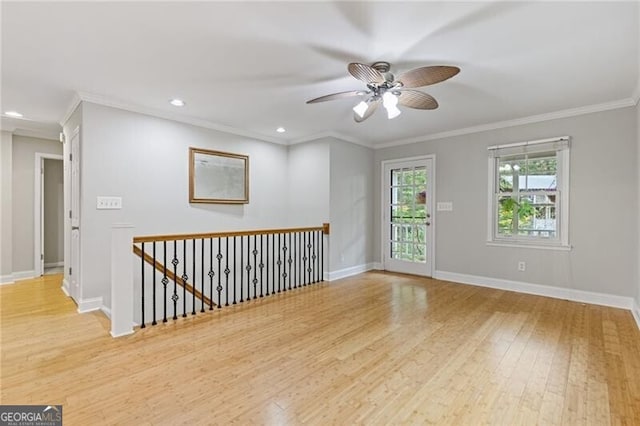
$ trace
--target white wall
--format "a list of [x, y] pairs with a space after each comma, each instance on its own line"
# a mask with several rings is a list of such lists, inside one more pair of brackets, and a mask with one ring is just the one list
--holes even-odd
[[373, 263], [373, 218], [377, 210], [374, 205], [374, 190], [377, 186], [374, 182], [374, 153], [372, 149], [332, 138], [330, 164], [331, 169], [330, 180], [330, 209], [331, 235], [330, 270], [334, 272], [356, 267], [361, 267]]
[[[509, 280], [630, 297], [636, 296], [638, 249], [638, 195], [636, 108], [626, 108], [580, 116], [377, 150], [375, 154], [375, 183], [380, 181], [380, 161], [436, 153], [437, 173], [437, 201], [453, 201], [453, 212], [437, 212], [436, 245], [436, 270], [461, 274]], [[564, 135], [572, 136], [570, 185], [570, 240], [573, 248], [570, 252], [520, 248], [491, 247], [486, 245], [487, 225], [487, 146]], [[380, 260], [380, 220], [375, 215], [375, 257]], [[517, 262], [523, 260], [527, 265], [526, 272], [517, 272]], [[380, 207], [380, 190], [376, 189], [376, 207]]]
[[[84, 102], [82, 112], [81, 171], [81, 257], [83, 299], [102, 297], [105, 305], [110, 307], [110, 251], [111, 225], [121, 222], [134, 224], [136, 235], [210, 232], [239, 229], [254, 229], [291, 226], [287, 221], [287, 147], [171, 121]], [[188, 150], [190, 146], [250, 155], [250, 203], [246, 205], [188, 204]], [[96, 210], [96, 196], [122, 196], [123, 209], [119, 210]]]
[[636, 262], [638, 270], [637, 271], [638, 276], [637, 285], [636, 303], [637, 315], [638, 315], [637, 320], [640, 320], [640, 100], [636, 105], [636, 120], [637, 142], [637, 159], [636, 163], [637, 177], [638, 203], [638, 222], [637, 226], [638, 234], [637, 248], [638, 254]]
[[13, 282], [12, 271], [12, 188], [12, 134], [2, 130], [0, 142], [0, 283]]
[[34, 270], [34, 193], [35, 157], [36, 153], [45, 153], [61, 155], [63, 150], [61, 143], [57, 141], [13, 135], [12, 158], [12, 228], [13, 232], [12, 239], [12, 267], [13, 275], [17, 274], [21, 277], [33, 276]]
[[63, 204], [64, 200], [63, 183], [63, 160], [44, 159], [44, 177], [43, 200], [43, 209], [44, 215], [43, 220], [44, 228], [43, 232], [44, 242], [44, 264], [58, 264], [64, 260], [64, 234], [63, 230], [64, 224], [64, 208]]

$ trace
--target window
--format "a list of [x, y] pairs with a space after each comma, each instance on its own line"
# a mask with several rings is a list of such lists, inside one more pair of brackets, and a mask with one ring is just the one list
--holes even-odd
[[488, 243], [515, 245], [568, 248], [569, 152], [569, 137], [557, 138], [489, 147], [489, 181], [490, 217]]

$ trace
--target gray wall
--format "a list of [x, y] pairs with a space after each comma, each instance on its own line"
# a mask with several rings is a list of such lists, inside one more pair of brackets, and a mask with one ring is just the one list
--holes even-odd
[[[380, 182], [381, 161], [427, 154], [436, 154], [436, 201], [453, 201], [453, 212], [436, 212], [436, 257], [435, 270], [582, 290], [631, 297], [636, 297], [638, 250], [638, 197], [636, 108], [625, 108], [615, 110], [549, 121], [377, 150], [375, 154], [375, 182]], [[486, 245], [487, 225], [487, 146], [564, 135], [572, 136], [570, 184], [570, 240], [573, 248], [570, 252], [521, 248], [493, 247]], [[375, 215], [375, 257], [380, 260], [380, 218]], [[526, 272], [517, 272], [517, 263], [520, 259], [528, 264]], [[376, 190], [375, 206], [380, 207], [380, 190]]]
[[13, 257], [12, 261], [13, 273], [30, 272], [34, 271], [34, 195], [35, 153], [44, 153], [62, 155], [62, 144], [56, 141], [13, 135], [12, 178], [12, 252]]
[[12, 274], [13, 270], [12, 265], [12, 134], [2, 130], [0, 142], [0, 283], [13, 281]]
[[[636, 249], [638, 254], [636, 262], [637, 267], [638, 281], [636, 300], [636, 307], [640, 309], [640, 100], [636, 105], [636, 120], [637, 142], [637, 157], [636, 168], [638, 176], [637, 175], [638, 205], [638, 216], [637, 214], [638, 221], [637, 225], [638, 229], [638, 238], [637, 245]], [[639, 316], [640, 312], [637, 312]], [[640, 13], [640, 7], [639, 10]]]
[[288, 150], [288, 180], [289, 186], [285, 189], [288, 193], [288, 223], [292, 226], [317, 226], [330, 220], [330, 141], [324, 139], [290, 146]]
[[[139, 235], [208, 232], [288, 226], [286, 208], [288, 203], [287, 192], [287, 147], [172, 121], [83, 102], [82, 113], [81, 167], [81, 239], [82, 299], [102, 296], [106, 306], [110, 306], [110, 252], [111, 226], [115, 223], [132, 223], [135, 227], [134, 234]], [[245, 205], [190, 204], [188, 197], [188, 150], [190, 146], [250, 155], [250, 203]], [[96, 196], [122, 196], [123, 209], [119, 210], [96, 210]]]
[[63, 204], [64, 200], [63, 181], [63, 160], [45, 159], [44, 166], [43, 212], [44, 212], [43, 222], [44, 226], [43, 234], [44, 238], [44, 264], [56, 264], [64, 261], [64, 235], [63, 231], [64, 223], [64, 208]]
[[331, 169], [330, 180], [330, 207], [331, 237], [330, 270], [335, 271], [357, 266], [365, 265], [373, 262], [373, 219], [376, 209], [373, 204], [374, 198], [374, 188], [378, 188], [374, 183], [374, 153], [372, 149], [332, 138], [330, 164]]

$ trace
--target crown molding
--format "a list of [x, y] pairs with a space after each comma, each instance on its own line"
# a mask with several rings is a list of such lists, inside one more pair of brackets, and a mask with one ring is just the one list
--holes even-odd
[[64, 115], [62, 117], [59, 121], [60, 126], [63, 127], [75, 111], [78, 106], [81, 102], [82, 101], [80, 95], [76, 92], [75, 91], [71, 102], [65, 111]]
[[374, 148], [370, 145], [358, 139], [342, 134], [338, 132], [330, 131], [326, 131], [318, 133], [312, 135], [306, 136], [289, 141], [289, 145], [294, 145], [302, 143], [309, 142], [329, 137], [341, 140], [342, 141], [362, 146], [368, 148]]
[[637, 98], [630, 98], [604, 103], [563, 110], [515, 119], [468, 127], [454, 130], [431, 134], [373, 145], [373, 149], [379, 149], [416, 143], [475, 133], [523, 125], [576, 116], [593, 113], [628, 107], [636, 105], [637, 101]]
[[[105, 96], [84, 92], [78, 92], [77, 94], [80, 101], [78, 103], [82, 101], [142, 114], [192, 125], [218, 131], [259, 140], [280, 145], [287, 145], [286, 141], [266, 136], [253, 132], [192, 117], [188, 117], [184, 115], [147, 107], [110, 98]], [[72, 113], [75, 108], [70, 108]]]

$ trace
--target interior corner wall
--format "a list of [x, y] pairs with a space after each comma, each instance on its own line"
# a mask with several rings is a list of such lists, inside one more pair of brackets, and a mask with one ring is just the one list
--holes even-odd
[[[110, 307], [110, 252], [111, 230], [114, 223], [128, 223], [134, 225], [134, 235], [172, 234], [281, 227], [287, 226], [287, 166], [288, 156], [287, 147], [245, 137], [95, 104], [82, 102], [81, 171], [81, 266], [83, 299], [102, 297], [104, 306]], [[199, 204], [189, 203], [189, 146], [248, 155], [250, 164], [250, 203], [245, 205]], [[97, 196], [117, 196], [122, 198], [122, 210], [96, 210]]]
[[12, 134], [6, 131], [2, 131], [0, 141], [0, 283], [13, 282], [12, 271], [12, 211]]
[[62, 144], [58, 141], [14, 135], [12, 147], [12, 230], [12, 265], [13, 275], [18, 274], [22, 277], [28, 277], [33, 276], [35, 268], [34, 261], [34, 237], [35, 157], [36, 153], [44, 153], [61, 155], [63, 151]]
[[331, 226], [330, 249], [330, 271], [335, 273], [340, 271], [353, 270], [363, 271], [370, 268], [373, 258], [373, 252], [374, 218], [376, 210], [374, 206], [374, 181], [374, 151], [370, 148], [331, 138], [330, 163], [330, 220]]
[[[375, 151], [375, 182], [380, 182], [381, 161], [430, 154], [436, 154], [436, 200], [453, 202], [453, 212], [436, 212], [436, 242], [435, 271], [537, 284], [636, 298], [638, 251], [638, 193], [636, 107], [619, 109], [453, 137], [382, 149]], [[539, 139], [564, 135], [571, 136], [570, 193], [570, 251], [487, 246], [486, 241], [488, 221], [488, 193], [487, 146]], [[375, 256], [381, 258], [381, 223], [375, 215]], [[518, 272], [518, 261], [526, 261], [526, 272]], [[380, 207], [380, 190], [376, 190], [376, 205]]]

